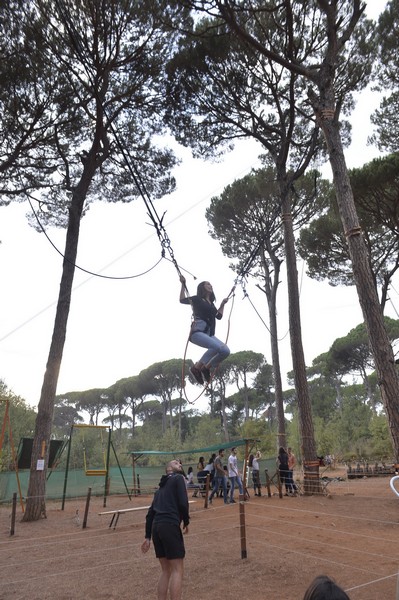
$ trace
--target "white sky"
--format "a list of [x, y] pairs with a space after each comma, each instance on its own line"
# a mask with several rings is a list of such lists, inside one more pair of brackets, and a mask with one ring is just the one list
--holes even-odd
[[[76, 269], [66, 341], [58, 386], [58, 393], [111, 386], [118, 379], [135, 375], [155, 362], [183, 357], [190, 321], [190, 308], [178, 302], [180, 286], [176, 269], [165, 260], [147, 275], [131, 280], [109, 280], [90, 276]], [[29, 209], [28, 204], [17, 204], [1, 209], [0, 234], [0, 275], [2, 283], [0, 333], [0, 376], [14, 393], [21, 396], [34, 407], [38, 402], [50, 344], [63, 260], [44, 237], [29, 227], [25, 216]], [[189, 293], [195, 293], [197, 283], [205, 279], [213, 283], [218, 302], [231, 291], [236, 275], [228, 266], [229, 260], [223, 256], [218, 244], [208, 234], [205, 212], [212, 196], [220, 194], [226, 185], [241, 177], [257, 164], [257, 157], [263, 149], [253, 142], [243, 142], [220, 163], [207, 163], [192, 159], [188, 150], [181, 149], [182, 164], [175, 170], [177, 189], [174, 195], [154, 203], [160, 217], [166, 209], [165, 225], [177, 262], [197, 277], [197, 282], [187, 274]], [[154, 264], [161, 257], [161, 247], [140, 199], [127, 205], [95, 203], [82, 221], [77, 264], [85, 269], [111, 276], [122, 277], [142, 272]], [[345, 335], [362, 320], [355, 288], [336, 288], [309, 280], [299, 262], [303, 343], [308, 366], [316, 356], [327, 350], [335, 339]], [[271, 363], [269, 334], [241, 290], [237, 289], [230, 325], [229, 345], [232, 351], [251, 350], [263, 353]], [[361, 166], [379, 154], [366, 144], [370, 132], [369, 115], [378, 105], [378, 97], [364, 91], [359, 98], [352, 118], [353, 141], [346, 153], [348, 167]], [[292, 368], [286, 305], [286, 287], [283, 281], [278, 295], [280, 351], [283, 377]], [[249, 297], [268, 324], [268, 316], [264, 296], [254, 287], [248, 284]], [[63, 253], [66, 231], [50, 229], [47, 234]], [[399, 301], [397, 292], [393, 288], [387, 314], [398, 319]], [[217, 324], [217, 336], [225, 340], [231, 303], [225, 308], [225, 318]], [[198, 359], [202, 350], [190, 344], [187, 358]]]

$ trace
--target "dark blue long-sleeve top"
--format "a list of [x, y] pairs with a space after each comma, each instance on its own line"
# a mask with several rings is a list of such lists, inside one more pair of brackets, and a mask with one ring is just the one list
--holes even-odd
[[215, 335], [215, 319], [221, 319], [222, 315], [218, 311], [214, 303], [211, 303], [197, 295], [193, 296], [187, 297], [179, 301], [183, 304], [191, 304], [194, 316], [194, 318], [200, 320], [205, 321], [209, 328], [208, 335], [213, 336]]
[[155, 492], [153, 500], [146, 517], [145, 532], [145, 538], [150, 540], [153, 522], [163, 522], [176, 523], [179, 527], [182, 520], [185, 527], [189, 525], [189, 508], [187, 491], [184, 476], [178, 473], [172, 473], [167, 475], [163, 475], [159, 485], [159, 489]]

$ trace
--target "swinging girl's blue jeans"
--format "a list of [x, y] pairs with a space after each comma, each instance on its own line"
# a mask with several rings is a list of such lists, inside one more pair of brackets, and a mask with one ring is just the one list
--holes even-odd
[[215, 368], [225, 359], [229, 356], [230, 350], [227, 345], [214, 336], [210, 336], [202, 332], [193, 332], [190, 338], [191, 342], [201, 347], [208, 349], [202, 357], [200, 361], [209, 368]]

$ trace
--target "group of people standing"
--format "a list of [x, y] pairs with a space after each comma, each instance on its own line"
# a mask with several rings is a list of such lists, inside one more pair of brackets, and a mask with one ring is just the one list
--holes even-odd
[[[234, 497], [235, 489], [238, 488], [240, 496], [244, 494], [244, 487], [241, 473], [238, 467], [237, 450], [234, 446], [231, 451], [226, 464], [224, 464], [225, 449], [220, 449], [217, 455], [212, 453], [207, 465], [205, 465], [204, 458], [200, 457], [197, 467], [197, 477], [199, 483], [205, 483], [208, 472], [210, 476], [212, 491], [209, 497], [209, 502], [212, 503], [213, 498], [221, 492], [222, 492], [225, 504], [235, 503]], [[248, 466], [252, 471], [252, 479], [255, 496], [261, 496], [261, 486], [259, 461], [261, 458], [261, 452], [257, 450], [256, 454], [249, 454]]]
[[[186, 479], [188, 489], [193, 489], [195, 497], [201, 485], [205, 484], [208, 474], [210, 479], [211, 493], [208, 500], [211, 504], [215, 496], [222, 495], [225, 504], [235, 503], [234, 494], [237, 487], [241, 496], [245, 493], [241, 474], [238, 467], [237, 450], [234, 446], [231, 451], [226, 464], [224, 458], [226, 449], [220, 449], [217, 454], [213, 453], [210, 457], [206, 466], [204, 457], [200, 457], [197, 467], [197, 485], [194, 481], [194, 467], [190, 466], [186, 475], [182, 472]], [[280, 446], [277, 458], [277, 464], [281, 486], [285, 486], [285, 496], [296, 496], [298, 491], [293, 474], [296, 463], [296, 458], [290, 447], [286, 449]], [[257, 450], [256, 454], [250, 454], [248, 458], [248, 466], [252, 473], [252, 481], [255, 496], [261, 497], [261, 483], [259, 462], [261, 458], [261, 452]]]
[[[225, 449], [219, 449], [218, 455], [213, 459], [214, 471], [212, 479], [212, 491], [208, 499], [209, 503], [212, 503], [214, 496], [218, 494], [221, 489], [225, 505], [235, 503], [234, 494], [236, 487], [238, 487], [240, 496], [244, 493], [241, 475], [238, 468], [237, 451], [235, 447], [233, 447], [227, 461], [227, 465], [224, 464], [224, 459]], [[228, 480], [229, 482], [229, 489], [228, 486]]]
[[294, 468], [296, 464], [296, 458], [289, 446], [286, 451], [283, 447], [280, 446], [277, 458], [277, 463], [281, 485], [281, 486], [285, 485], [285, 496], [293, 496], [297, 495], [297, 487], [295, 483], [293, 478], [293, 474]]

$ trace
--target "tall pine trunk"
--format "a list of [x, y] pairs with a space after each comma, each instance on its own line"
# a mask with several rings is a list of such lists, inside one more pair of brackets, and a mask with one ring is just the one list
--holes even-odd
[[354, 279], [367, 331], [372, 352], [382, 399], [388, 420], [396, 463], [399, 462], [399, 381], [392, 348], [384, 323], [383, 313], [380, 305], [370, 264], [368, 252], [358, 218], [341, 140], [338, 121], [334, 118], [334, 110], [328, 111], [319, 111], [319, 117], [327, 144], [330, 162], [332, 169], [340, 216], [347, 241], [352, 264]]
[[[94, 144], [93, 148], [87, 157], [80, 181], [74, 190], [71, 201], [66, 239], [62, 274], [51, 343], [38, 406], [38, 412], [36, 420], [26, 505], [23, 521], [34, 521], [46, 516], [46, 478], [50, 441], [53, 419], [55, 398], [66, 335], [77, 252], [81, 217], [85, 200], [89, 186], [96, 169]], [[38, 468], [40, 460], [44, 460], [44, 469]]]
[[286, 439], [284, 401], [280, 361], [278, 342], [277, 311], [277, 303], [276, 301], [280, 275], [280, 270], [281, 262], [273, 252], [268, 253], [273, 263], [274, 272], [272, 281], [266, 259], [263, 253], [261, 259], [263, 268], [265, 275], [265, 285], [264, 290], [267, 298], [269, 317], [270, 339], [272, 363], [273, 371], [277, 420], [278, 427], [277, 442], [279, 447], [287, 447]]
[[301, 328], [301, 322], [297, 265], [296, 261], [295, 242], [292, 219], [289, 187], [282, 177], [279, 177], [281, 192], [281, 206], [286, 258], [287, 279], [289, 303], [289, 324], [292, 360], [298, 407], [299, 424], [301, 443], [301, 453], [303, 458], [305, 478], [304, 485], [305, 493], [320, 493], [320, 486], [318, 472], [317, 457], [310, 396], [306, 373], [306, 366], [303, 348]]

